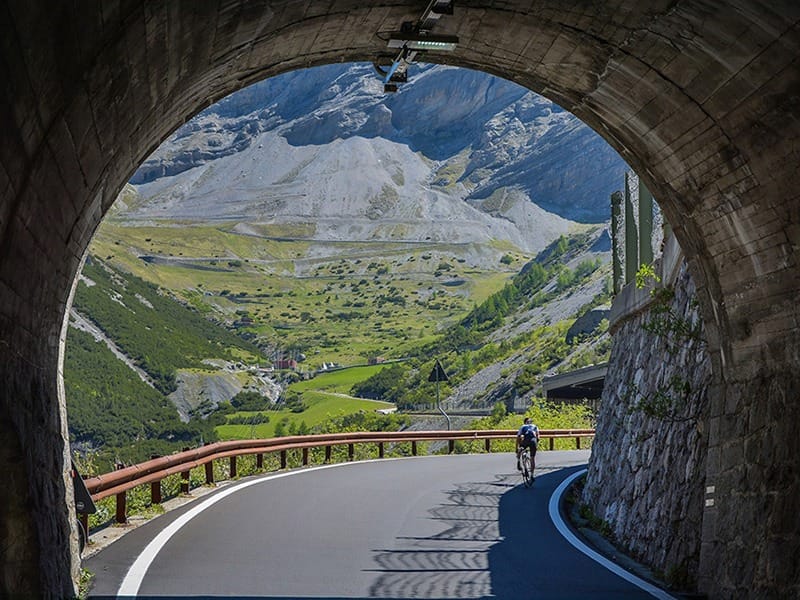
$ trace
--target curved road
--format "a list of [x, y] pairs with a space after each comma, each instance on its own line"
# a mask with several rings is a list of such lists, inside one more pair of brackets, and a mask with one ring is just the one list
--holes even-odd
[[157, 552], [149, 551], [153, 561], [131, 587], [143, 596], [254, 596], [270, 598], [599, 598], [652, 598], [649, 594], [623, 580], [576, 550], [558, 533], [548, 514], [548, 503], [555, 488], [587, 461], [588, 452], [540, 452], [535, 487], [525, 490], [514, 468], [513, 454], [463, 455], [352, 463], [245, 480], [156, 519], [131, 532], [90, 559], [83, 565], [97, 575], [91, 597], [116, 596], [131, 565], [158, 533], [182, 521], [218, 495], [224, 495], [186, 523]]

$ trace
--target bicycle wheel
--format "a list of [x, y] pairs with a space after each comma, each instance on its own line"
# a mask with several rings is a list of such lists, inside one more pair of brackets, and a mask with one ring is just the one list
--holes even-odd
[[530, 487], [533, 483], [533, 474], [531, 468], [531, 460], [529, 448], [525, 448], [521, 453], [520, 458], [522, 476], [525, 487]]
[[79, 557], [83, 552], [87, 543], [87, 533], [84, 527], [82, 522], [78, 518], [77, 523], [79, 539]]

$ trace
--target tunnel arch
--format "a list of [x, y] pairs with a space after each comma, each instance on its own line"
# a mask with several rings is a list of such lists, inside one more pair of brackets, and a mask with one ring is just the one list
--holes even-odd
[[[800, 211], [796, 183], [800, 102], [800, 7], [791, 2], [666, 0], [645, 4], [622, 0], [606, 3], [509, 1], [500, 4], [465, 0], [441, 23], [441, 31], [459, 35], [459, 48], [451, 55], [429, 56], [430, 60], [485, 71], [516, 82], [555, 101], [600, 133], [640, 175], [657, 197], [688, 258], [701, 297], [716, 380], [711, 397], [708, 481], [725, 490], [745, 486], [739, 497], [747, 506], [707, 515], [706, 550], [734, 556], [742, 543], [725, 528], [752, 519], [764, 544], [787, 543], [800, 550], [800, 531], [787, 533], [756, 517], [755, 497], [762, 493], [800, 492], [800, 465], [790, 452], [774, 453], [764, 460], [784, 475], [773, 482], [742, 483], [743, 460], [736, 448], [747, 444], [756, 455], [781, 441], [781, 421], [797, 422], [800, 412], [793, 395], [800, 386], [800, 311], [796, 303], [800, 286]], [[0, 7], [2, 74], [6, 85], [0, 99], [4, 136], [0, 148], [0, 374], [4, 389], [0, 412], [3, 462], [10, 474], [0, 532], [7, 547], [0, 589], [66, 596], [77, 572], [68, 545], [67, 479], [63, 469], [68, 459], [63, 394], [58, 384], [65, 324], [75, 273], [97, 225], [135, 169], [173, 130], [204, 107], [253, 82], [295, 69], [335, 62], [369, 61], [386, 52], [384, 34], [417, 17], [425, 2], [402, 0], [363, 4], [352, 0], [221, 2], [58, 5], [40, 1]], [[770, 417], [754, 433], [741, 424], [766, 409]], [[744, 587], [758, 575], [742, 573]]]

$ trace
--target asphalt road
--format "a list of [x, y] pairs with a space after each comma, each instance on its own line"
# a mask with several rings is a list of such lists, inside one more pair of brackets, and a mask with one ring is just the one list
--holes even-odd
[[353, 463], [326, 468], [302, 470], [279, 478], [249, 479], [160, 517], [130, 533], [84, 563], [97, 577], [90, 597], [116, 596], [129, 568], [161, 530], [174, 529], [202, 504], [217, 499], [178, 529], [161, 548], [147, 550], [153, 561], [132, 580], [140, 596], [223, 596], [277, 598], [647, 598], [651, 596], [601, 566], [571, 546], [557, 531], [548, 514], [548, 503], [555, 487], [587, 461], [588, 452], [541, 452], [537, 458], [537, 480], [531, 489], [524, 488], [514, 466], [513, 454], [463, 455]]

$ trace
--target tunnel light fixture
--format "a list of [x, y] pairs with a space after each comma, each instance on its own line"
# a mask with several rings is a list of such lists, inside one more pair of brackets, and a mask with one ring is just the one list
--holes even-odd
[[397, 49], [408, 48], [409, 50], [426, 51], [455, 51], [459, 40], [457, 36], [447, 35], [431, 35], [400, 32], [391, 35], [388, 41], [388, 47]]
[[399, 31], [390, 34], [387, 42], [388, 48], [395, 50], [397, 54], [388, 70], [381, 66], [380, 59], [373, 64], [383, 80], [385, 92], [398, 92], [398, 84], [407, 82], [408, 78], [407, 72], [410, 65], [414, 63], [418, 53], [423, 53], [428, 51], [437, 52], [447, 52], [455, 50], [459, 41], [455, 35], [440, 35], [432, 34], [431, 30], [443, 15], [453, 15], [453, 0], [429, 0], [429, 4], [417, 22], [407, 21], [402, 23]]

